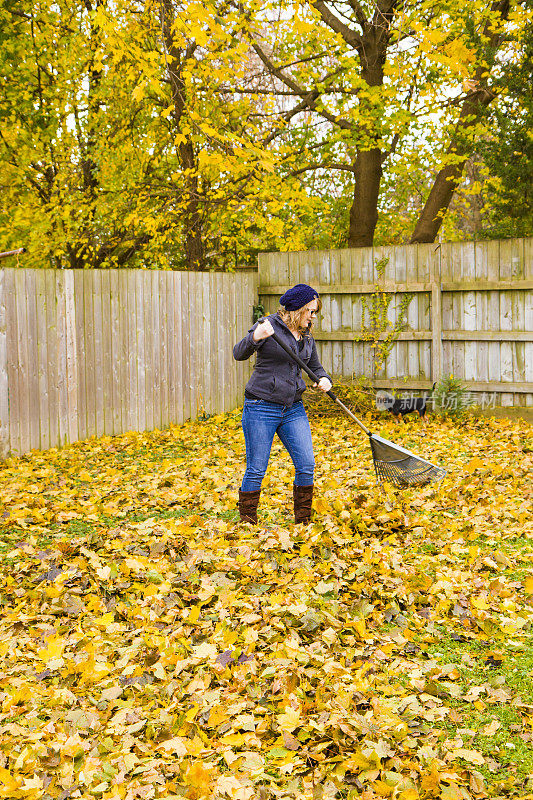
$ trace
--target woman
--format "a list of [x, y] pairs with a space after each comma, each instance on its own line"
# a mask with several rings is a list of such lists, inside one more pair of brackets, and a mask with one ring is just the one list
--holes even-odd
[[260, 323], [256, 323], [244, 338], [234, 346], [233, 353], [235, 360], [242, 361], [257, 353], [255, 369], [246, 387], [242, 423], [245, 438], [247, 467], [239, 494], [239, 509], [241, 521], [257, 523], [257, 513], [262, 481], [267, 468], [274, 434], [277, 433], [290, 455], [295, 467], [295, 476], [293, 490], [295, 522], [306, 523], [310, 521], [313, 492], [314, 460], [310, 427], [301, 398], [306, 386], [301, 376], [299, 367], [271, 337], [274, 332], [320, 377], [318, 386], [324, 393], [331, 389], [331, 380], [320, 363], [314, 340], [310, 334], [313, 318], [321, 308], [319, 294], [307, 284], [298, 284], [287, 291], [280, 299], [280, 310]]

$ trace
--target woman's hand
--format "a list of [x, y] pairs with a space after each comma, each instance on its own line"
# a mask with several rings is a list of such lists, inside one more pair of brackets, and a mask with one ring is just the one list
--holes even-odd
[[253, 333], [253, 339], [257, 342], [265, 339], [274, 334], [274, 330], [269, 320], [267, 319], [256, 327]]
[[321, 390], [326, 393], [331, 390], [332, 386], [332, 385], [331, 381], [326, 377], [322, 377], [324, 378], [321, 378], [318, 384], [313, 384], [313, 387], [316, 388], [318, 387]]

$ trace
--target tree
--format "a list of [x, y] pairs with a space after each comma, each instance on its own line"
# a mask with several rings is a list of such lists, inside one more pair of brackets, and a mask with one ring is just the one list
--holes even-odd
[[[477, 199], [480, 204], [480, 221], [478, 235], [493, 238], [531, 236], [533, 232], [533, 93], [533, 23], [526, 25], [522, 39], [518, 43], [512, 59], [503, 64], [496, 84], [501, 96], [500, 103], [491, 109], [487, 119], [487, 131], [477, 144], [478, 173], [476, 184], [478, 188]], [[527, 6], [533, 13], [533, 2], [528, 0]]]
[[[437, 175], [412, 236], [412, 241], [432, 241], [437, 235], [441, 221], [457, 185], [483, 111], [495, 96], [488, 82], [511, 6], [508, 0], [436, 3], [428, 0], [354, 0], [331, 3], [315, 0], [307, 5], [280, 1], [267, 15], [250, 16], [251, 45], [274, 80], [273, 91], [297, 98], [289, 116], [302, 127], [293, 137], [287, 132], [286, 141], [293, 145], [296, 157], [284, 161], [296, 173], [319, 170], [347, 172], [353, 176], [353, 198], [350, 210], [347, 244], [354, 247], [372, 245], [377, 222], [382, 176], [400, 149], [413, 152], [421, 141], [433, 140], [433, 171], [437, 166]], [[314, 129], [302, 117], [304, 112], [315, 121]], [[515, 7], [513, 21], [521, 19], [519, 6]]]
[[[28, 248], [27, 264], [79, 267], [144, 266], [197, 269], [236, 265], [266, 246], [298, 246], [304, 242], [297, 224], [287, 223], [293, 204], [310, 206], [299, 181], [276, 174], [274, 154], [267, 147], [279, 134], [269, 120], [268, 99], [255, 91], [257, 66], [247, 59], [248, 46], [239, 35], [244, 19], [223, 0], [203, 3], [154, 0], [144, 3], [101, 0], [81, 0], [74, 4], [33, 5], [22, 13], [11, 0], [2, 13], [7, 46], [0, 57], [0, 81], [5, 90], [0, 100], [2, 184], [6, 201], [0, 216], [0, 237], [4, 248], [23, 242]], [[245, 82], [251, 91], [247, 94], [232, 91], [233, 80]]]
[[253, 0], [84, 0], [20, 4], [7, 0], [0, 11], [3, 48], [0, 53], [0, 184], [4, 201], [0, 213], [0, 247], [28, 246], [27, 264], [84, 267], [133, 266], [208, 269], [253, 262], [257, 250], [369, 245], [373, 242], [419, 240], [436, 235], [479, 131], [487, 131], [486, 110], [504, 89], [491, 75], [503, 70], [498, 48], [505, 32], [508, 51], [519, 38], [530, 11], [516, 0], [445, 0], [338, 0], [334, 3], [273, 0], [266, 6]]
[[19, 241], [28, 246], [30, 263], [76, 268], [126, 265], [148, 241], [148, 233], [125, 221], [131, 208], [131, 198], [154, 158], [149, 154], [143, 159], [131, 159], [132, 153], [149, 149], [152, 143], [145, 144], [146, 122], [133, 105], [119, 64], [108, 64], [105, 55], [108, 44], [97, 18], [104, 6], [104, 0], [83, 0], [74, 4], [61, 1], [47, 6], [27, 5], [23, 11], [12, 1], [4, 9], [2, 21], [9, 26], [0, 60], [1, 97], [0, 102], [0, 152], [2, 163], [2, 189], [7, 199], [0, 219], [4, 242]]

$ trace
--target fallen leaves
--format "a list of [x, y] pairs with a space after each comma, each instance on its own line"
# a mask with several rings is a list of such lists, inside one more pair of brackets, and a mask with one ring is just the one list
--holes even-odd
[[276, 444], [262, 499], [259, 528], [235, 523], [235, 498], [243, 466], [243, 444], [236, 414], [167, 431], [99, 439], [6, 462], [1, 469], [3, 567], [0, 585], [2, 632], [0, 643], [0, 798], [243, 798], [390, 797], [397, 800], [521, 795], [527, 781], [521, 766], [531, 749], [533, 701], [512, 683], [514, 665], [531, 650], [532, 593], [531, 453], [522, 447], [529, 430], [504, 421], [475, 421], [459, 430], [446, 421], [419, 439], [415, 425], [396, 426], [388, 435], [450, 469], [444, 484], [398, 495], [375, 487], [366, 442], [343, 421], [313, 423], [318, 472], [315, 522], [306, 528], [291, 524], [289, 460]]

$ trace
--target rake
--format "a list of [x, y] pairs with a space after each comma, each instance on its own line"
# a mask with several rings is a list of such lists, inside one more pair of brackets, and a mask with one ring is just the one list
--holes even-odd
[[[342, 402], [331, 389], [327, 394], [369, 437], [375, 471], [378, 482], [382, 483], [386, 481], [399, 488], [415, 487], [442, 480], [446, 473], [445, 469], [415, 455], [406, 449], [397, 445], [390, 441], [372, 433]], [[275, 332], [272, 337], [281, 348], [307, 373], [314, 383], [318, 383], [320, 379], [290, 347], [283, 342]], [[263, 317], [259, 322], [265, 321]]]

